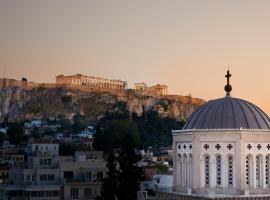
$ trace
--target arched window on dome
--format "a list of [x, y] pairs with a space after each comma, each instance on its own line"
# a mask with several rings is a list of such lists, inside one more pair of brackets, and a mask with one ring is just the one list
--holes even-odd
[[205, 159], [205, 187], [208, 188], [210, 187], [210, 156], [208, 155], [206, 155], [204, 159]]
[[270, 155], [267, 155], [265, 161], [265, 183], [266, 187], [269, 187], [269, 169], [270, 159]]
[[252, 178], [252, 157], [251, 155], [247, 155], [246, 158], [246, 186], [247, 184], [250, 188], [252, 185], [252, 180], [251, 182]]
[[256, 158], [256, 187], [258, 188], [262, 187], [261, 183], [262, 177], [262, 157], [261, 155], [257, 155]]
[[228, 187], [231, 188], [233, 187], [233, 181], [234, 177], [232, 176], [234, 176], [233, 171], [233, 158], [234, 157], [230, 156], [228, 158]]
[[222, 177], [221, 179], [222, 175], [222, 167], [221, 156], [219, 155], [217, 156], [216, 157], [216, 187], [221, 187], [222, 185]]

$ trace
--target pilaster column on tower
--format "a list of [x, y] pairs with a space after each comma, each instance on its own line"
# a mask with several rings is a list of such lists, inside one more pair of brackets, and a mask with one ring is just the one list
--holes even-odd
[[227, 159], [226, 155], [222, 155], [221, 160], [222, 158], [221, 163], [222, 161], [221, 171], [222, 169], [221, 173], [222, 172], [221, 176], [221, 180], [222, 188], [228, 188], [228, 178], [225, 177], [229, 177], [225, 174], [227, 174], [226, 159]]
[[255, 190], [256, 186], [256, 157], [254, 154], [252, 157], [252, 186]]
[[181, 188], [185, 187], [184, 186], [184, 169], [183, 165], [184, 167], [183, 162], [183, 158], [182, 156], [180, 163], [181, 168], [180, 166], [181, 181]]
[[187, 161], [188, 160], [184, 159], [184, 164], [183, 162], [184, 166], [184, 186], [182, 187], [186, 188], [187, 178]]
[[192, 188], [193, 182], [193, 174], [192, 169], [193, 171], [193, 165], [192, 161], [193, 157], [191, 155], [189, 165], [189, 188]]
[[[199, 188], [204, 188], [205, 186], [205, 162], [204, 157], [200, 157], [200, 177], [198, 179], [200, 182]], [[196, 167], [195, 165], [194, 168]]]
[[176, 173], [175, 172], [176, 178], [176, 187], [179, 188], [180, 184], [180, 160], [177, 155], [177, 162], [175, 171]]
[[190, 159], [188, 156], [186, 165], [187, 167], [187, 171], [186, 175], [187, 179], [186, 183], [186, 187], [189, 188], [190, 184]]
[[211, 156], [210, 163], [210, 188], [215, 188], [216, 173], [215, 160], [215, 156], [213, 156], [215, 155]]
[[261, 178], [260, 182], [262, 182], [260, 184], [262, 188], [266, 188], [266, 184], [265, 171], [265, 156], [262, 156], [261, 166], [262, 164], [261, 168], [262, 172], [261, 173]]

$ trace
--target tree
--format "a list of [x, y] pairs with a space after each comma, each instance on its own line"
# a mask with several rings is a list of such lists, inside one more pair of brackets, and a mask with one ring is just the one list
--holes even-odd
[[[96, 150], [101, 150], [108, 155], [107, 159], [109, 172], [103, 183], [101, 195], [98, 199], [101, 200], [107, 199], [114, 200], [116, 195], [118, 200], [135, 200], [137, 197], [137, 192], [139, 189], [140, 182], [142, 179], [142, 169], [136, 166], [137, 162], [140, 160], [140, 156], [136, 153], [136, 149], [139, 144], [138, 128], [134, 122], [128, 118], [124, 118], [117, 116], [117, 119], [112, 119], [110, 115], [110, 119], [104, 119], [102, 123], [99, 124], [93, 145]], [[118, 156], [116, 159], [112, 152], [118, 152]], [[117, 161], [119, 164], [119, 169], [116, 169], [116, 165]]]
[[22, 144], [22, 143], [27, 141], [27, 138], [24, 133], [24, 128], [18, 123], [12, 123], [9, 127], [7, 131], [7, 136], [9, 141], [14, 144], [17, 145]]
[[112, 149], [117, 149], [121, 147], [123, 139], [127, 134], [131, 134], [131, 135], [136, 143], [136, 146], [138, 146], [139, 138], [138, 129], [135, 123], [129, 119], [113, 119], [111, 120], [107, 120], [103, 121], [97, 126], [94, 143], [93, 144], [94, 149], [97, 150], [104, 151], [105, 155], [107, 153]]
[[71, 125], [70, 120], [65, 118], [65, 117], [61, 115], [60, 117], [59, 115], [59, 123], [61, 126], [62, 127], [58, 128], [58, 131], [63, 132], [71, 132]]
[[72, 129], [74, 133], [77, 133], [87, 128], [88, 127], [88, 123], [86, 119], [85, 121], [85, 118], [79, 114], [75, 114], [77, 115], [74, 115], [73, 120]]
[[125, 200], [127, 199], [132, 200], [136, 200], [137, 198], [137, 191], [139, 191], [139, 189], [140, 183], [143, 177], [143, 172], [141, 168], [137, 166], [137, 162], [141, 159], [140, 155], [135, 152], [135, 149], [137, 145], [136, 141], [131, 132], [127, 134], [126, 134], [122, 141], [122, 144], [120, 149], [119, 158], [120, 171], [119, 176], [119, 177], [118, 200]]
[[110, 151], [109, 155], [108, 153], [107, 164], [108, 171], [107, 173], [107, 177], [103, 180], [103, 184], [100, 192], [100, 196], [96, 199], [99, 200], [115, 200], [116, 198], [118, 187], [118, 180], [119, 172], [116, 168], [117, 164], [117, 162], [116, 158], [114, 154], [114, 151]]

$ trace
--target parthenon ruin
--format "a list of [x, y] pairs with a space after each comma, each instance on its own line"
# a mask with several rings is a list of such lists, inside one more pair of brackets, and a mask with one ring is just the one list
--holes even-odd
[[151, 95], [158, 96], [167, 95], [168, 93], [168, 86], [164, 85], [156, 84], [158, 85], [150, 86], [150, 87], [145, 84], [147, 83], [135, 83], [134, 85], [135, 91], [136, 91], [142, 94], [147, 95]]
[[117, 80], [110, 80], [108, 79], [95, 77], [83, 75], [81, 74], [76, 74], [78, 75], [74, 75], [68, 76], [60, 75], [56, 77], [56, 82], [57, 84], [72, 85], [82, 85], [98, 87], [102, 88], [117, 89], [121, 90], [126, 88], [127, 84], [125, 81]]

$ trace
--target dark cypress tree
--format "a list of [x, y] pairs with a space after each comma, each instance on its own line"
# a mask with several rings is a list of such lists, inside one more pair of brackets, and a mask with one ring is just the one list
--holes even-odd
[[117, 193], [118, 187], [118, 178], [119, 172], [116, 168], [117, 164], [116, 158], [113, 151], [110, 151], [108, 155], [107, 162], [107, 169], [108, 167], [107, 177], [103, 180], [103, 184], [100, 192], [100, 196], [96, 198], [98, 199], [96, 200], [116, 200]]
[[139, 191], [140, 182], [141, 182], [143, 174], [142, 169], [136, 165], [139, 160], [140, 162], [140, 156], [136, 153], [135, 149], [137, 145], [134, 137], [132, 133], [127, 133], [123, 139], [122, 144], [120, 148], [119, 159], [120, 169], [119, 178], [118, 199], [121, 200], [136, 200], [137, 198], [137, 191]]

